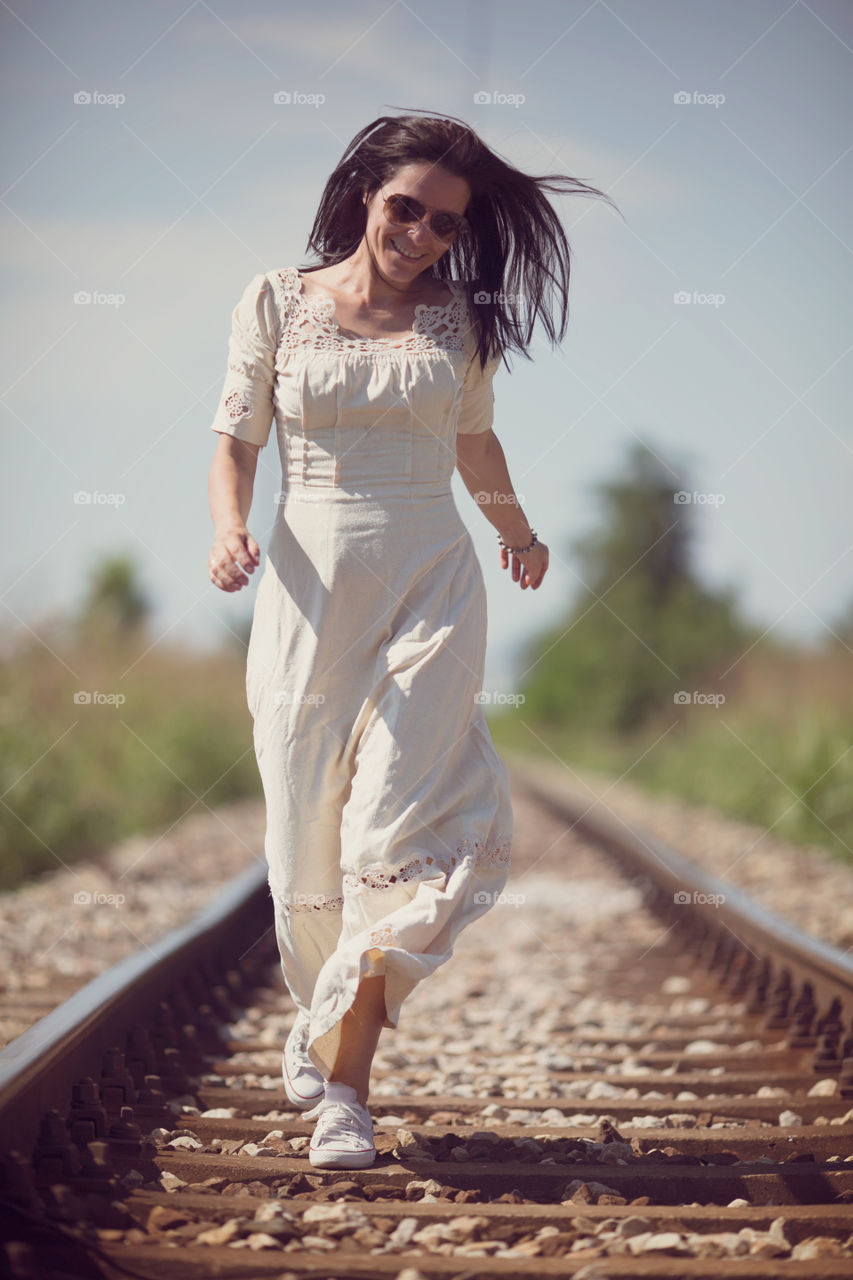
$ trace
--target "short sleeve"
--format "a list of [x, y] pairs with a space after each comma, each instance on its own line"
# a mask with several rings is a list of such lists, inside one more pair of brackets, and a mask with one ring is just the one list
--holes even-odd
[[229, 341], [227, 371], [218, 407], [210, 428], [262, 447], [267, 444], [274, 414], [273, 403], [273, 386], [275, 379], [275, 357], [278, 340], [277, 306], [271, 283], [265, 274], [256, 274], [246, 287], [232, 314], [232, 327]]
[[501, 362], [501, 356], [488, 358], [484, 369], [481, 365], [479, 355], [475, 352], [466, 372], [458, 420], [457, 430], [458, 434], [476, 434], [485, 432], [492, 426], [494, 414], [494, 400], [493, 381], [494, 375]]

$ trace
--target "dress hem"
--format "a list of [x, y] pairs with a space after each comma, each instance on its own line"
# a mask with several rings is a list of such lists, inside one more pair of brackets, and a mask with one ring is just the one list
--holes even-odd
[[[320, 992], [317, 1009], [311, 1014], [307, 1051], [310, 1059], [327, 1080], [332, 1074], [340, 1043], [342, 1020], [354, 1003], [362, 978], [379, 975], [378, 966], [386, 978], [385, 993], [386, 1016], [382, 1027], [397, 1028], [404, 1001], [417, 984], [451, 958], [458, 932], [493, 906], [509, 875], [511, 838], [486, 845], [466, 840], [469, 849], [451, 868], [428, 879], [419, 879], [413, 896], [342, 943], [325, 964], [314, 990]], [[471, 845], [481, 850], [479, 860]], [[438, 940], [439, 950], [428, 950]], [[407, 934], [413, 945], [404, 946]], [[371, 953], [380, 956], [378, 964]], [[468, 909], [459, 911], [461, 903]]]

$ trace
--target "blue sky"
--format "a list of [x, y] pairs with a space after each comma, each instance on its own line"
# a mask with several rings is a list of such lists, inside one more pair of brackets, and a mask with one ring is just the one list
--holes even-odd
[[[596, 521], [595, 485], [613, 476], [638, 438], [688, 473], [690, 489], [724, 499], [695, 506], [696, 555], [707, 583], [734, 586], [748, 616], [777, 635], [818, 642], [853, 597], [850, 230], [853, 9], [841, 1], [621, 0], [526, 4], [472, 0], [351, 4], [115, 2], [16, 0], [0, 5], [5, 119], [2, 274], [6, 337], [0, 357], [4, 460], [2, 630], [8, 633], [74, 607], [97, 560], [107, 553], [133, 553], [154, 606], [153, 637], [207, 647], [251, 612], [255, 586], [225, 597], [208, 582], [207, 475], [217, 436], [209, 429], [224, 377], [231, 309], [254, 273], [305, 260], [305, 243], [324, 182], [353, 134], [378, 115], [413, 106], [461, 115], [503, 156], [532, 172], [569, 172], [611, 193], [624, 219], [600, 202], [558, 199], [574, 255], [569, 331], [558, 351], [539, 333], [529, 361], [497, 373], [495, 424], [530, 519], [553, 551], [553, 570], [540, 592], [521, 595], [497, 567], [494, 535], [459, 484], [457, 500], [475, 538], [489, 589], [489, 680], [505, 682], [521, 642], [565, 612], [578, 579], [571, 543]], [[265, 549], [280, 480], [274, 434], [260, 461], [250, 528]], [[80, 491], [100, 495], [88, 505], [74, 502]], [[301, 100], [276, 105], [281, 91]]]

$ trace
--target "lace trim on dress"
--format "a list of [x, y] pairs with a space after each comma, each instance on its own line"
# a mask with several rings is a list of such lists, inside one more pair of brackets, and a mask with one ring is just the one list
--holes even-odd
[[271, 888], [272, 896], [277, 905], [287, 914], [293, 912], [316, 911], [342, 911], [344, 900], [341, 895], [326, 895], [318, 893], [298, 893], [290, 895], [286, 895]]
[[509, 866], [511, 859], [511, 839], [492, 845], [465, 839], [458, 844], [456, 852], [444, 858], [433, 855], [416, 855], [394, 871], [379, 864], [361, 870], [357, 873], [345, 873], [343, 877], [343, 894], [329, 895], [317, 893], [299, 893], [286, 895], [271, 889], [273, 898], [285, 913], [312, 911], [342, 911], [346, 896], [369, 890], [384, 891], [396, 884], [426, 878], [439, 872], [447, 875], [467, 858], [472, 858], [476, 868]]
[[[489, 846], [483, 843], [465, 839], [457, 847], [457, 852], [446, 859], [426, 855], [416, 857], [393, 873], [382, 867], [372, 868], [364, 871], [358, 876], [344, 876], [344, 888], [350, 892], [361, 891], [366, 888], [384, 890], [390, 888], [396, 882], [418, 878], [434, 865], [447, 874], [463, 861], [472, 857], [475, 867], [507, 867], [510, 863], [511, 839]], [[369, 943], [373, 948], [394, 947], [398, 944], [398, 930], [391, 924], [383, 921], [369, 932]]]
[[451, 301], [444, 305], [416, 304], [412, 331], [400, 337], [390, 338], [372, 338], [349, 334], [341, 330], [336, 317], [334, 297], [304, 292], [302, 279], [295, 267], [287, 267], [274, 273], [277, 289], [285, 302], [287, 323], [283, 323], [279, 347], [286, 352], [306, 346], [343, 355], [356, 352], [391, 358], [415, 352], [442, 351], [461, 352], [465, 350], [465, 334], [471, 327], [467, 300], [462, 282], [454, 280], [445, 281], [452, 292]]
[[482, 842], [465, 839], [457, 847], [457, 851], [444, 858], [434, 855], [416, 855], [394, 871], [379, 864], [361, 870], [357, 873], [345, 873], [343, 879], [344, 894], [360, 893], [365, 890], [386, 890], [397, 884], [425, 878], [438, 872], [448, 875], [467, 858], [472, 858], [476, 868], [506, 866], [510, 865], [511, 841], [507, 840], [495, 845], [487, 845]]

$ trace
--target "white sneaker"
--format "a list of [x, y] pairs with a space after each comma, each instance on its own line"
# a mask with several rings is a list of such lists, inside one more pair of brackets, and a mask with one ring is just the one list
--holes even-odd
[[285, 1093], [289, 1101], [299, 1109], [311, 1108], [324, 1099], [324, 1078], [307, 1054], [307, 1042], [309, 1027], [309, 1018], [300, 1011], [297, 1015], [282, 1052], [282, 1075]]
[[326, 1082], [325, 1099], [321, 1106], [309, 1148], [309, 1159], [312, 1166], [323, 1168], [362, 1168], [372, 1165], [376, 1157], [372, 1120], [366, 1107], [358, 1102], [356, 1089], [339, 1082]]

